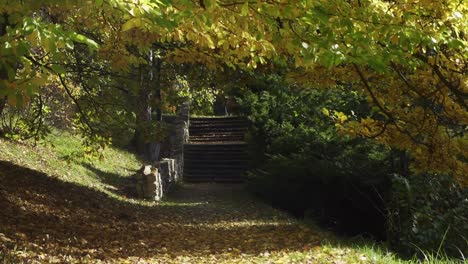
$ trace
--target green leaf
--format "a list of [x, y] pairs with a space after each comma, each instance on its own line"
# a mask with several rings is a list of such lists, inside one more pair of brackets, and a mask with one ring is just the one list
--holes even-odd
[[313, 9], [312, 12], [313, 13], [315, 18], [316, 18], [320, 21], [325, 24], [326, 24], [330, 23], [328, 22], [329, 18], [329, 14], [321, 8], [319, 7], [317, 7]]
[[76, 41], [81, 43], [85, 43], [86, 39], [87, 39], [84, 35], [78, 34], [74, 34], [75, 38]]
[[89, 47], [93, 49], [97, 49], [99, 48], [99, 44], [93, 40], [88, 38], [86, 42], [86, 43]]
[[336, 65], [336, 57], [335, 53], [329, 51], [325, 51], [320, 58], [320, 60], [321, 64], [328, 68], [330, 68]]
[[50, 67], [55, 73], [60, 74], [65, 74], [66, 72], [65, 66], [64, 68], [62, 65], [55, 64]]
[[93, 49], [97, 49], [99, 46], [95, 41], [85, 36], [80, 34], [74, 33], [73, 35], [72, 33], [72, 38], [74, 41], [88, 45], [89, 47]]
[[3, 64], [3, 65], [7, 72], [8, 80], [11, 81], [15, 80], [16, 74], [16, 70], [12, 68], [10, 64], [6, 63]]
[[18, 107], [22, 107], [24, 103], [24, 99], [22, 95], [23, 94], [17, 93], [16, 96], [16, 106]]
[[98, 7], [102, 5], [103, 4], [103, 0], [97, 0], [95, 1], [96, 5], [97, 7], [98, 5]]
[[73, 50], [74, 49], [74, 45], [72, 41], [66, 41], [66, 43], [65, 44], [68, 49]]
[[136, 17], [140, 15], [141, 13], [139, 8], [135, 6], [136, 7], [132, 7], [129, 12], [133, 17]]
[[210, 9], [214, 7], [216, 4], [216, 0], [203, 0], [204, 4], [206, 8], [206, 9]]
[[247, 0], [243, 5], [241, 9], [241, 14], [242, 16], [246, 16], [248, 14], [249, 8], [249, 3]]
[[12, 49], [12, 46], [10, 42], [5, 42], [4, 45], [4, 50], [8, 50]]
[[23, 30], [23, 34], [26, 35], [28, 35], [32, 33], [36, 28], [34, 25], [26, 25]]
[[26, 87], [26, 94], [31, 97], [35, 95], [37, 92], [37, 86], [30, 84]]
[[322, 113], [327, 116], [330, 116], [330, 113], [328, 109], [324, 108], [322, 108]]
[[21, 44], [20, 42], [16, 48], [16, 55], [20, 57], [25, 55], [29, 53], [29, 45], [27, 43], [23, 42], [21, 42]]
[[449, 48], [456, 49], [464, 47], [464, 43], [461, 40], [457, 39], [451, 39], [448, 43]]
[[370, 57], [370, 59], [368, 62], [371, 67], [378, 72], [381, 73], [385, 72], [387, 70], [387, 66], [381, 58], [377, 57]]

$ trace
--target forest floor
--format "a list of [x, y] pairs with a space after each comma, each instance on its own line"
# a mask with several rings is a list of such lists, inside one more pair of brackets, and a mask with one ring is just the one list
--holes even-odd
[[75, 153], [80, 145], [79, 140], [56, 135], [46, 144], [37, 146], [0, 139], [0, 263], [336, 263], [400, 263], [393, 254], [370, 245], [356, 248], [348, 245], [329, 241], [337, 241], [330, 233], [296, 220], [285, 213], [269, 206], [249, 195], [241, 184], [181, 184], [162, 202], [157, 203], [134, 199], [128, 192], [129, 179], [139, 166], [138, 160], [128, 152], [114, 149], [106, 150], [106, 160], [91, 162]]

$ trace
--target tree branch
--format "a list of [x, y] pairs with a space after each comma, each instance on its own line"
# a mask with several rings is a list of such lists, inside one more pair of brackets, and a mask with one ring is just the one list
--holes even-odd
[[83, 121], [90, 130], [92, 134], [95, 134], [95, 130], [94, 129], [91, 125], [84, 112], [83, 112], [81, 107], [78, 101], [72, 94], [70, 90], [66, 84], [63, 78], [58, 73], [57, 75], [58, 77], [67, 94], [72, 100], [76, 106], [78, 111], [80, 114], [80, 120]]
[[428, 63], [428, 59], [424, 56], [420, 54], [414, 54], [415, 57], [425, 63], [432, 68], [434, 72], [445, 86], [450, 90], [455, 97], [456, 100], [459, 105], [463, 107], [467, 112], [468, 110], [468, 104], [466, 103], [466, 99], [468, 96], [468, 94], [461, 91], [450, 82], [443, 74], [440, 70], [438, 65], [432, 65]]

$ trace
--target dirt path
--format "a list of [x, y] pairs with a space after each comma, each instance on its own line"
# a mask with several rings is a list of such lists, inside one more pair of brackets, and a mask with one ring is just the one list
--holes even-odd
[[32, 263], [87, 263], [223, 263], [254, 263], [276, 262], [285, 259], [288, 263], [294, 256], [306, 263], [312, 255], [307, 253], [320, 243], [321, 237], [318, 233], [302, 226], [286, 215], [250, 197], [244, 190], [242, 185], [202, 184], [187, 184], [180, 187], [164, 202], [157, 204], [144, 204], [115, 199], [93, 189], [57, 180], [35, 171], [5, 163], [0, 165], [1, 170], [11, 172], [0, 174], [0, 258], [13, 262], [28, 260]]

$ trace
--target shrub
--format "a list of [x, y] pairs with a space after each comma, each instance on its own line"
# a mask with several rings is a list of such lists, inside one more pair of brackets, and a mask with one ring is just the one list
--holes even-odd
[[8, 138], [18, 140], [32, 139], [38, 140], [42, 138], [51, 131], [45, 121], [50, 114], [50, 109], [44, 102], [43, 98], [40, 96], [36, 96], [25, 106], [20, 106], [16, 107], [7, 105], [0, 114], [0, 135], [4, 136]]
[[326, 108], [344, 112], [352, 118], [361, 112], [368, 111], [364, 101], [356, 94], [349, 92], [343, 86], [331, 91], [309, 90], [299, 90], [280, 88], [256, 93], [248, 92], [240, 101], [251, 122], [251, 129], [249, 135], [253, 170], [248, 174], [248, 181], [254, 192], [274, 205], [285, 209], [300, 217], [313, 216], [323, 223], [333, 226], [346, 233], [354, 235], [365, 232], [383, 239], [385, 219], [384, 199], [390, 185], [387, 179], [389, 172], [389, 150], [361, 138], [351, 138], [338, 134], [332, 120], [323, 113], [322, 109]]
[[393, 246], [403, 253], [410, 254], [426, 251], [458, 257], [467, 256], [468, 252], [468, 189], [460, 187], [451, 177], [444, 175], [425, 174], [406, 177], [395, 176], [392, 182], [392, 197], [388, 207], [388, 224], [389, 240]]

